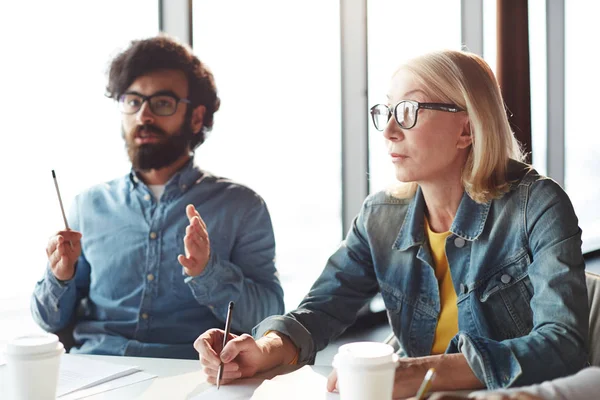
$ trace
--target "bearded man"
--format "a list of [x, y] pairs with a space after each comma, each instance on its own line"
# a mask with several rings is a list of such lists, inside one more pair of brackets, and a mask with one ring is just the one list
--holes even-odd
[[45, 330], [54, 332], [73, 325], [74, 353], [198, 359], [193, 344], [199, 334], [210, 328], [223, 327], [229, 301], [237, 303], [231, 327], [234, 332], [250, 332], [253, 326], [270, 315], [284, 313], [283, 293], [275, 268], [275, 242], [270, 216], [263, 199], [249, 188], [202, 170], [194, 164], [194, 150], [203, 143], [220, 103], [212, 73], [187, 47], [163, 35], [134, 42], [111, 62], [108, 74], [107, 95], [118, 103], [122, 116], [122, 133], [132, 168], [127, 175], [88, 189], [74, 199], [68, 218], [70, 229], [59, 231], [50, 238], [46, 249], [48, 264], [43, 279], [37, 283], [32, 297], [31, 308], [34, 319]]

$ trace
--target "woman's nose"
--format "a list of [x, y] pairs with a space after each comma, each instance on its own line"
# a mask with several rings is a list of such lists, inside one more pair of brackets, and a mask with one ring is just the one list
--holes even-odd
[[397, 141], [403, 139], [403, 134], [402, 130], [396, 121], [394, 117], [391, 117], [388, 121], [386, 126], [383, 131], [384, 138], [390, 141]]

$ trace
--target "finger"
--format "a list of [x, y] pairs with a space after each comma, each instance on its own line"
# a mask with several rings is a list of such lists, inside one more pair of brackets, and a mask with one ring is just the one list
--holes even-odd
[[218, 329], [209, 329], [198, 337], [193, 344], [194, 349], [198, 352], [200, 358], [205, 365], [212, 365], [217, 366], [221, 363], [218, 354], [221, 349], [221, 345], [217, 346], [218, 342], [222, 342], [224, 332]]
[[186, 236], [188, 236], [197, 239], [198, 243], [202, 243], [203, 237], [200, 233], [201, 232], [197, 231], [195, 227], [191, 225], [187, 225], [189, 226], [186, 229]]
[[[216, 376], [208, 376], [207, 378], [207, 382], [209, 382], [211, 384], [216, 385]], [[235, 380], [235, 379], [223, 379], [222, 377], [220, 384], [221, 385], [226, 385], [230, 383]], [[240, 378], [242, 376], [241, 375], [236, 378]]]
[[257, 345], [253, 337], [247, 334], [242, 335], [229, 340], [223, 349], [220, 354], [220, 358], [225, 364], [235, 359], [242, 351], [246, 351]]
[[59, 239], [60, 235], [56, 234], [58, 235], [54, 235], [49, 238], [47, 246], [46, 251], [48, 258], [55, 250], [59, 243]]
[[189, 204], [186, 208], [186, 214], [188, 218], [190, 223], [192, 223], [193, 219], [197, 216], [200, 220], [201, 224], [205, 224], [204, 223], [201, 218], [200, 215], [193, 205]]
[[[193, 222], [195, 223], [193, 225], [189, 225], [187, 229], [186, 230], [186, 234], [192, 235], [200, 240], [200, 242], [204, 242], [208, 243], [209, 242], [209, 238], [208, 233], [203, 227], [199, 226], [197, 222]], [[193, 221], [197, 221], [196, 217]]]
[[[223, 368], [222, 379], [237, 379], [242, 375], [242, 371], [240, 369], [239, 364], [235, 363], [224, 363]], [[212, 366], [204, 366], [203, 371], [207, 376], [211, 376], [215, 377], [218, 376], [218, 368], [212, 368]]]
[[78, 241], [81, 239], [82, 235], [80, 232], [71, 230], [62, 230], [57, 233], [57, 235], [59, 235], [63, 237], [66, 241], [71, 241], [73, 242]]
[[184, 238], [184, 244], [190, 258], [196, 257], [206, 253], [207, 252], [207, 248], [206, 244], [197, 237], [193, 235], [186, 235]]
[[184, 255], [178, 255], [177, 259], [180, 264], [185, 268], [189, 270], [193, 270], [195, 265], [195, 261], [193, 259], [185, 257]]
[[197, 220], [198, 224], [205, 230], [207, 230], [207, 226], [206, 224], [199, 213], [197, 213], [196, 218], [193, 219], [196, 220]]
[[337, 387], [337, 371], [335, 368], [329, 375], [327, 379], [327, 389], [329, 392], [333, 392]]

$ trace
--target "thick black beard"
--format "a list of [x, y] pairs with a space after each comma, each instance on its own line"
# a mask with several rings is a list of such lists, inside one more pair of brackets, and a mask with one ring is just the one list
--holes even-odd
[[138, 146], [133, 142], [133, 135], [130, 140], [126, 138], [126, 149], [134, 170], [141, 171], [145, 171], [164, 168], [172, 164], [189, 151], [189, 147], [193, 134], [189, 122], [186, 121], [180, 132], [174, 135], [169, 135], [161, 129], [154, 125], [144, 125], [145, 129], [161, 137], [162, 141], [156, 144], [145, 144]]

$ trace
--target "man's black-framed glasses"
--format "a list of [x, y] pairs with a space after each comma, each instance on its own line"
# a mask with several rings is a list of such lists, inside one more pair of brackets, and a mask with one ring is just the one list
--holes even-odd
[[409, 100], [403, 100], [392, 107], [385, 104], [377, 104], [370, 108], [370, 112], [374, 126], [379, 131], [383, 131], [392, 115], [394, 115], [395, 120], [402, 129], [410, 129], [416, 126], [419, 109], [425, 109], [449, 112], [454, 113], [464, 111], [463, 109], [454, 104], [440, 103], [425, 103]]
[[120, 111], [125, 114], [134, 114], [138, 112], [145, 101], [148, 101], [150, 110], [157, 116], [170, 116], [176, 113], [179, 102], [180, 103], [190, 103], [189, 99], [181, 99], [173, 94], [167, 93], [158, 93], [148, 96], [133, 92], [125, 93], [120, 96], [118, 102]]

